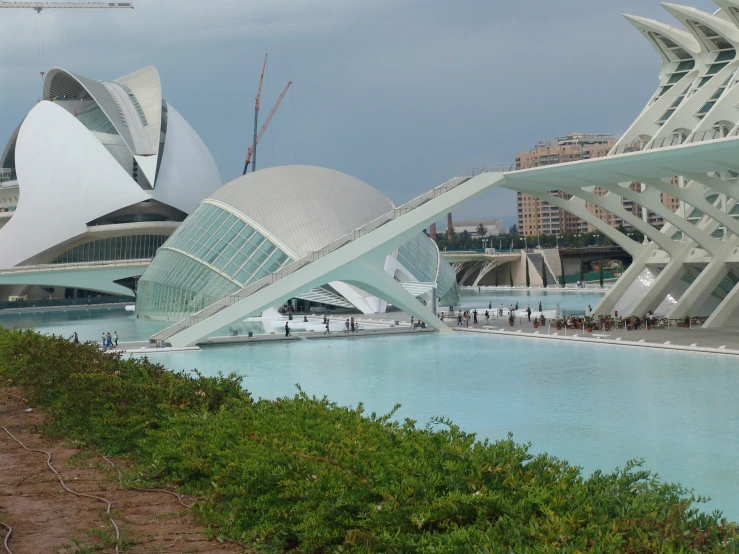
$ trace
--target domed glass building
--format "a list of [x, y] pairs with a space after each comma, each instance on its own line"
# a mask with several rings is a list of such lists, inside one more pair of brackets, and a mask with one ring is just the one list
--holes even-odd
[[[138, 283], [137, 313], [145, 317], [176, 319], [195, 313], [222, 298], [308, 254], [317, 251], [349, 232], [383, 215], [394, 207], [389, 199], [364, 182], [341, 172], [312, 166], [283, 166], [261, 170], [241, 177], [224, 186], [203, 201], [159, 250], [155, 258]], [[422, 232], [386, 258], [385, 270], [401, 283], [435, 283], [435, 295], [444, 306], [458, 302], [455, 272], [440, 254], [436, 244]], [[304, 300], [348, 308], [355, 308], [364, 313], [383, 312], [386, 306], [384, 301], [346, 283], [332, 282], [297, 297]], [[417, 296], [430, 305], [434, 295], [426, 290]]]

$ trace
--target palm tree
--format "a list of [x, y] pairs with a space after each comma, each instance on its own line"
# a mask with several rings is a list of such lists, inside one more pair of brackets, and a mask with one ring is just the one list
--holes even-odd
[[479, 237], [482, 238], [486, 236], [488, 231], [486, 227], [481, 223], [479, 223], [476, 229], [476, 232]]

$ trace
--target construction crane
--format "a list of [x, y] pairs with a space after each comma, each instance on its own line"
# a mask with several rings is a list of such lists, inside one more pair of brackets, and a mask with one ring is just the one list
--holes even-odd
[[29, 8], [34, 10], [38, 13], [45, 9], [83, 9], [87, 8], [96, 9], [134, 9], [133, 2], [10, 2], [0, 1], [0, 9], [5, 8]]
[[266, 130], [284, 98], [288, 90], [293, 83], [291, 81], [286, 85], [264, 123], [258, 134], [255, 134], [253, 145], [248, 148], [243, 175], [245, 175], [251, 162], [252, 164], [252, 171], [254, 171], [255, 163], [255, 147], [261, 139]]
[[[267, 55], [266, 53], [257, 92], [255, 105], [254, 130], [253, 142], [250, 150], [253, 154], [254, 162], [252, 166], [252, 171], [255, 171], [256, 159], [256, 148], [258, 140], [257, 136], [258, 120], [258, 116], [262, 86], [267, 60]], [[246, 165], [245, 167], [244, 174], [246, 173]], [[247, 165], [248, 167], [248, 160]]]

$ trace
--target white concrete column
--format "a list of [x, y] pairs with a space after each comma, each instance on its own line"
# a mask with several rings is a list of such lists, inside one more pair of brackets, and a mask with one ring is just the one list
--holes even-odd
[[573, 195], [579, 197], [592, 204], [608, 211], [628, 224], [640, 232], [650, 240], [656, 243], [669, 254], [673, 254], [678, 248], [672, 240], [667, 236], [627, 210], [622, 206], [623, 198], [617, 194], [609, 192], [604, 196], [599, 196], [590, 192], [581, 189], [573, 192]]
[[487, 262], [480, 271], [480, 272], [473, 285], [473, 287], [477, 287], [482, 279], [484, 277], [494, 269], [497, 268], [497, 261], [493, 262]]
[[645, 182], [649, 185], [684, 202], [691, 205], [704, 213], [718, 223], [724, 226], [733, 234], [739, 235], [739, 222], [720, 209], [705, 200], [706, 192], [705, 187], [695, 181], [691, 181], [686, 188], [680, 189], [660, 180], [650, 180]]
[[736, 314], [739, 309], [739, 283], [733, 287], [733, 288], [704, 324], [702, 328], [705, 329], [712, 329], [719, 328], [726, 324], [729, 319]]
[[603, 315], [609, 315], [614, 311], [615, 307], [626, 291], [630, 288], [646, 267], [646, 263], [652, 255], [658, 248], [656, 244], [652, 242], [646, 245], [644, 249], [638, 258], [633, 259], [632, 263], [598, 304], [594, 311], [594, 315], [598, 316]]
[[690, 173], [683, 172], [683, 176], [690, 179], [690, 180], [698, 182], [717, 192], [719, 192], [737, 200], [739, 200], [739, 189], [734, 185], [715, 177], [708, 176], [707, 174]]
[[721, 249], [719, 242], [708, 233], [689, 222], [673, 212], [663, 205], [661, 199], [660, 191], [653, 187], [649, 187], [646, 192], [640, 193], [633, 191], [627, 187], [616, 184], [598, 185], [604, 189], [614, 193], [640, 205], [644, 209], [648, 209], [670, 223], [696, 242], [702, 248], [714, 255]]
[[533, 191], [522, 188], [514, 188], [516, 190], [527, 194], [558, 207], [587, 222], [597, 229], [603, 234], [620, 246], [634, 258], [638, 256], [643, 249], [643, 245], [639, 244], [620, 232], [616, 229], [600, 219], [588, 210], [583, 199], [576, 196], [570, 200], [566, 200], [552, 196], [548, 194]]
[[693, 247], [686, 244], [682, 251], [671, 259], [667, 265], [659, 274], [650, 288], [638, 302], [630, 308], [630, 312], [623, 315], [636, 315], [640, 316], [647, 313], [648, 311], [656, 309], [662, 302], [675, 282], [681, 279], [686, 272], [685, 261]]
[[452, 332], [450, 328], [434, 314], [431, 307], [427, 307], [406, 290], [392, 277], [385, 272], [383, 268], [377, 266], [369, 261], [359, 259], [342, 269], [342, 281], [350, 283], [389, 302], [395, 307], [424, 322], [430, 327], [442, 333]]
[[482, 262], [476, 262], [471, 262], [468, 268], [464, 272], [462, 278], [458, 282], [459, 286], [464, 286], [465, 281], [482, 265]]
[[729, 240], [723, 241], [723, 251], [712, 258], [711, 262], [706, 266], [680, 298], [677, 303], [667, 315], [673, 319], [680, 319], [692, 315], [690, 311], [700, 307], [703, 303], [715, 290], [728, 273], [730, 269], [725, 260], [739, 243], [739, 237], [733, 237]]

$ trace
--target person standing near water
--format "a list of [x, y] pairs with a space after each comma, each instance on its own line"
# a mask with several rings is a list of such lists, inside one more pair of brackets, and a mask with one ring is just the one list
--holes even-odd
[[325, 327], [326, 329], [324, 333], [330, 335], [329, 320], [326, 316], [325, 319]]
[[478, 313], [477, 310], [474, 310], [473, 313], [473, 318], [474, 316], [473, 322], [474, 324], [478, 324], [478, 316], [477, 318]]
[[114, 345], [117, 349], [118, 343], [118, 335], [116, 330], [114, 333]]
[[530, 307], [531, 306], [528, 306], [526, 311], [529, 323], [531, 320], [531, 315], [532, 311]]
[[286, 322], [285, 325], [285, 337], [289, 337], [290, 335], [290, 333], [289, 322]]
[[544, 311], [542, 309], [542, 304], [540, 300], [539, 305], [539, 310], [540, 312]]

